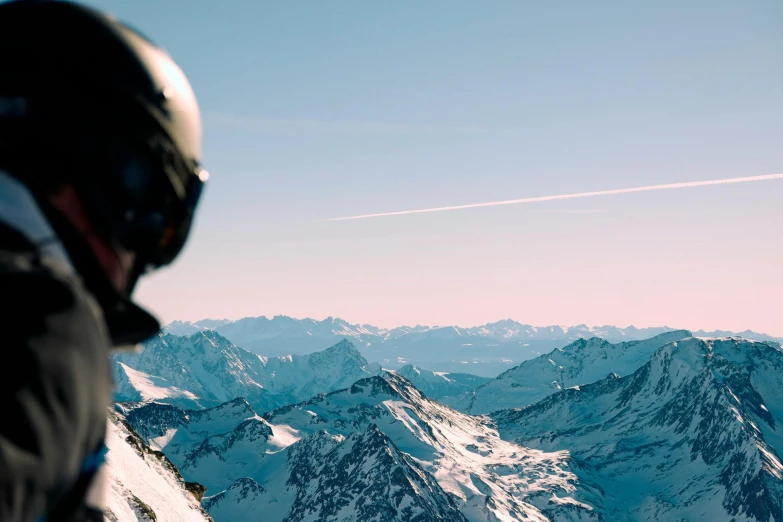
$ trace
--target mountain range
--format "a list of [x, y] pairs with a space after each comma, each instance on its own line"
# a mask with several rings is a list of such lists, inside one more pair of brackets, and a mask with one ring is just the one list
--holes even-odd
[[[265, 514], [269, 520], [460, 520], [481, 521], [512, 520], [597, 520], [589, 501], [594, 495], [589, 487], [582, 488], [569, 466], [568, 452], [541, 452], [501, 440], [497, 432], [478, 418], [459, 413], [423, 396], [409, 381], [391, 372], [357, 381], [349, 387], [258, 416], [241, 398], [206, 411], [185, 411], [174, 406], [151, 403], [128, 411], [127, 420], [152, 448], [163, 450], [187, 477], [208, 486], [204, 505], [217, 520], [246, 520], [252, 513]], [[328, 497], [344, 498], [339, 516]]]
[[214, 331], [204, 330], [189, 337], [181, 337], [169, 334], [159, 334], [144, 343], [139, 353], [120, 353], [113, 358], [117, 401], [125, 402], [158, 400], [188, 408], [203, 408], [213, 406], [237, 397], [244, 397], [259, 411], [264, 412], [280, 406], [300, 401], [317, 394], [345, 387], [362, 378], [378, 374], [381, 370], [380, 365], [369, 363], [349, 341], [342, 341], [325, 350], [304, 355], [291, 355], [284, 357], [263, 357], [238, 347]]
[[115, 359], [128, 401], [117, 405], [126, 445], [147, 445], [152, 455], [164, 455], [185, 480], [207, 487], [201, 506], [218, 522], [259, 519], [289, 521], [377, 520], [406, 521], [616, 520], [621, 521], [690, 520], [783, 521], [783, 433], [783, 351], [778, 343], [732, 338], [704, 338], [682, 330], [664, 332], [645, 340], [611, 342], [598, 338], [581, 339], [521, 363], [492, 379], [466, 374], [427, 370], [412, 364], [382, 371], [346, 339], [326, 350], [301, 356], [261, 358], [206, 328], [187, 338], [166, 334], [152, 340], [141, 354], [126, 354]]
[[456, 502], [408, 455], [398, 450], [376, 426], [370, 425], [365, 431], [352, 433], [346, 437], [335, 437], [322, 430], [295, 444], [286, 452], [287, 462], [286, 468], [268, 476], [277, 480], [266, 482], [266, 488], [250, 478], [239, 478], [227, 490], [205, 500], [205, 507], [221, 519], [232, 520], [264, 519], [294, 521], [320, 521], [345, 520], [387, 522], [427, 522], [431, 521], [458, 522], [466, 521], [457, 508]]
[[485, 414], [499, 409], [523, 407], [534, 403], [562, 389], [596, 381], [611, 373], [627, 375], [646, 363], [655, 351], [668, 343], [692, 337], [690, 332], [679, 330], [660, 334], [644, 341], [630, 341], [614, 344], [599, 338], [581, 339], [563, 348], [557, 348], [549, 353], [524, 362], [482, 385], [458, 395], [440, 398], [441, 402], [461, 411], [472, 414]]
[[[589, 327], [585, 325], [535, 327], [508, 319], [480, 326], [466, 328], [455, 326], [416, 326], [387, 329], [365, 324], [361, 325], [330, 317], [321, 321], [278, 316], [267, 318], [262, 316], [231, 320], [206, 319], [194, 322], [175, 321], [164, 328], [169, 334], [189, 336], [205, 329], [214, 330], [238, 346], [264, 356], [285, 356], [289, 354], [306, 354], [331, 346], [344, 339], [350, 340], [368, 360], [380, 362], [385, 368], [396, 369], [408, 364], [444, 372], [465, 373], [493, 377], [522, 362], [583, 338], [599, 337], [613, 343], [645, 339], [676, 329], [668, 327], [638, 328], [631, 326], [624, 328], [612, 326]], [[712, 337], [738, 336], [751, 340], [782, 342], [783, 338], [776, 338], [755, 332], [693, 331], [695, 336]]]
[[661, 346], [644, 365], [625, 377], [612, 373], [593, 383], [564, 389], [526, 408], [495, 411], [490, 417], [503, 439], [544, 451], [568, 451], [574, 460], [576, 474], [581, 480], [600, 484], [602, 495], [600, 510], [610, 520], [693, 520], [772, 521], [783, 520], [783, 399], [783, 351], [779, 344], [754, 342], [738, 339], [706, 339], [688, 338]]

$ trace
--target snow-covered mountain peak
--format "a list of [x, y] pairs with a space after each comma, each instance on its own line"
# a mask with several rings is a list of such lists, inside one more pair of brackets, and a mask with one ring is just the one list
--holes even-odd
[[190, 338], [194, 345], [208, 349], [221, 350], [232, 345], [230, 341], [213, 330], [206, 329], [191, 335]]
[[691, 331], [683, 330], [676, 330], [662, 333], [648, 339], [632, 341], [623, 343], [612, 343], [598, 336], [583, 337], [562, 348], [558, 348], [553, 350], [552, 354], [562, 354], [567, 357], [574, 358], [589, 357], [593, 359], [598, 358], [603, 358], [613, 352], [625, 352], [631, 350], [638, 351], [645, 347], [652, 346], [659, 347], [669, 343], [683, 339], [692, 337]]
[[[673, 382], [676, 377], [688, 378], [690, 373], [708, 372], [721, 383], [727, 380], [734, 382], [739, 378], [746, 379], [764, 374], [774, 375], [777, 370], [783, 370], [783, 350], [778, 343], [766, 341], [752, 341], [739, 338], [712, 338], [692, 337], [670, 343], [662, 347], [654, 353], [648, 364], [662, 372], [664, 376]], [[673, 364], [679, 372], [672, 373]]]
[[[371, 377], [357, 381], [350, 388], [351, 395], [362, 395], [368, 398], [375, 398], [380, 396], [384, 396], [413, 403], [421, 403], [424, 401], [430, 402], [411, 382], [393, 372], [384, 372], [380, 375]], [[344, 390], [339, 390], [326, 395], [329, 396], [344, 393]]]
[[612, 372], [627, 375], [646, 363], [655, 351], [666, 344], [691, 337], [691, 333], [683, 329], [664, 333], [647, 340], [610, 343], [598, 337], [582, 338], [562, 348], [555, 349], [549, 353], [524, 362], [472, 391], [456, 396], [443, 398], [442, 402], [459, 410], [474, 414], [483, 414], [506, 408], [519, 408], [540, 400], [550, 394], [566, 388], [594, 382]]
[[[140, 430], [156, 437], [149, 442], [165, 451], [190, 479], [203, 483], [213, 492], [225, 491], [208, 500], [211, 512], [217, 517], [227, 513], [244, 520], [255, 508], [260, 515], [274, 501], [283, 512], [265, 515], [277, 520], [299, 512], [292, 520], [305, 520], [298, 507], [303, 503], [312, 511], [330, 505], [318, 491], [346, 491], [346, 503], [354, 502], [342, 485], [351, 485], [351, 494], [370, 499], [360, 491], [371, 491], [374, 497], [386, 499], [408, 483], [423, 503], [418, 508], [441, 514], [424, 516], [420, 520], [451, 520], [485, 522], [504, 520], [587, 520], [594, 519], [589, 492], [581, 490], [565, 452], [549, 453], [529, 449], [501, 440], [495, 430], [485, 425], [481, 419], [461, 414], [423, 396], [409, 380], [390, 372], [358, 380], [349, 387], [263, 414], [263, 426], [255, 416], [202, 430], [203, 421], [187, 411], [189, 420], [176, 429]], [[379, 520], [417, 519], [411, 515], [399, 515], [400, 503]], [[393, 489], [385, 489], [384, 476], [396, 476]], [[235, 479], [250, 477], [256, 482], [233, 486]], [[243, 434], [250, 426], [254, 430], [252, 438]], [[376, 468], [384, 471], [379, 475], [368, 471]], [[355, 470], [347, 475], [338, 469]], [[368, 515], [356, 519], [375, 519]]]
[[211, 358], [237, 348], [233, 343], [213, 330], [201, 330], [186, 336], [179, 336], [162, 332], [157, 334], [144, 342], [143, 346], [143, 350], [168, 349], [186, 353], [191, 356], [195, 356]]
[[323, 430], [317, 431], [291, 445], [286, 452], [287, 458], [268, 468], [264, 486], [248, 476], [240, 478], [224, 491], [205, 500], [204, 506], [220, 520], [247, 520], [261, 516], [270, 520], [325, 522], [333, 520], [391, 522], [416, 521], [467, 522], [459, 511], [454, 498], [443, 491], [436, 481], [411, 458], [398, 450], [391, 440], [373, 424], [363, 430], [346, 436], [334, 436]]
[[[563, 520], [592, 519], [589, 506], [575, 499], [577, 487], [569, 470], [567, 454], [545, 454], [500, 441], [496, 433], [482, 424], [480, 419], [461, 414], [423, 396], [409, 381], [391, 371], [381, 376], [364, 379], [355, 383], [350, 388], [313, 398], [306, 402], [279, 409], [264, 415], [273, 427], [286, 426], [301, 436], [325, 429], [331, 434], [351, 435], [374, 423], [399, 449], [412, 457], [434, 475], [443, 489], [459, 498], [460, 509], [469, 520], [547, 520], [546, 516], [563, 516]], [[568, 515], [561, 513], [563, 507], [551, 498], [557, 499], [576, 511]], [[558, 472], [543, 472], [544, 467]]]
[[213, 406], [242, 396], [258, 411], [266, 411], [322, 393], [345, 387], [359, 379], [377, 374], [381, 371], [380, 365], [369, 363], [350, 341], [345, 340], [323, 351], [304, 355], [292, 355], [284, 357], [262, 357], [236, 346], [217, 332], [204, 330], [187, 337], [180, 337], [169, 334], [160, 334], [145, 342], [143, 351], [139, 354], [131, 353], [121, 354], [115, 357], [115, 379], [118, 384], [117, 401], [156, 401], [174, 404], [186, 409]]
[[[146, 441], [153, 447], [160, 449], [169, 444], [174, 436], [181, 438], [185, 436], [187, 440], [198, 438], [200, 433], [213, 432], [222, 432], [234, 427], [247, 419], [259, 417], [245, 398], [237, 398], [212, 408], [200, 410], [183, 410], [173, 405], [155, 402], [135, 406], [125, 413], [127, 420]], [[196, 434], [190, 437], [182, 430], [190, 431]]]
[[241, 422], [233, 431], [234, 441], [249, 441], [253, 442], [259, 440], [267, 441], [274, 436], [274, 432], [272, 428], [266, 420], [260, 417], [251, 417]]
[[420, 391], [411, 381], [397, 373], [389, 371], [383, 373], [382, 378], [394, 392], [397, 396], [406, 401], [412, 403], [422, 403], [426, 401], [431, 404], [437, 404]]
[[[399, 388], [405, 390], [404, 386], [393, 386], [389, 381], [390, 373], [386, 373], [382, 376], [375, 376], [360, 380], [351, 385], [350, 392], [353, 395], [362, 395], [369, 398], [370, 397], [384, 396], [397, 399], [401, 399], [405, 397], [400, 393]], [[327, 395], [336, 395], [344, 392], [342, 389]]]
[[729, 339], [686, 338], [659, 347], [646, 363], [629, 375], [619, 377], [613, 374], [593, 383], [567, 388], [525, 408], [494, 412], [491, 416], [503, 438], [546, 451], [569, 450], [582, 465], [576, 471], [582, 478], [596, 480], [606, 494], [601, 512], [615, 520], [703, 519], [778, 520], [783, 518], [783, 464], [780, 457], [783, 420], [783, 352], [776, 343]]
[[407, 364], [394, 371], [402, 375], [406, 375], [421, 374], [421, 370], [416, 366], [412, 364]]
[[426, 520], [456, 522], [466, 522], [456, 503], [420, 465], [409, 456], [399, 451], [389, 438], [373, 423], [362, 432], [354, 432], [341, 441], [322, 431], [291, 447], [289, 459], [291, 470], [290, 482], [299, 488], [298, 502], [289, 514], [290, 520], [364, 520], [391, 521]]
[[318, 364], [336, 362], [341, 362], [349, 359], [354, 361], [361, 366], [367, 366], [369, 363], [361, 354], [354, 344], [347, 339], [344, 339], [333, 346], [332, 346], [320, 352], [314, 352], [310, 357], [313, 364]]

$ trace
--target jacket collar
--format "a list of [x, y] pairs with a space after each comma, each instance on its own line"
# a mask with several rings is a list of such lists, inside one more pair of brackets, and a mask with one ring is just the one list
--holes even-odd
[[34, 254], [39, 261], [59, 274], [80, 278], [101, 305], [114, 349], [121, 350], [135, 345], [158, 333], [161, 325], [152, 315], [115, 290], [105, 279], [98, 276], [100, 269], [84, 242], [77, 239], [73, 233], [71, 238], [65, 239], [54, 230], [68, 229], [65, 223], [52, 224], [52, 217], [47, 217], [33, 195], [25, 185], [5, 171], [0, 170], [0, 223], [14, 231], [15, 249]]

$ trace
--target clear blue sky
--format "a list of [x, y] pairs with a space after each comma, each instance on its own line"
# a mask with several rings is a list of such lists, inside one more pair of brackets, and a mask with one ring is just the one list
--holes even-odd
[[180, 0], [92, 0], [88, 4], [109, 10], [166, 48], [189, 75], [202, 108], [205, 126], [205, 163], [212, 175], [193, 237], [179, 262], [141, 285], [139, 297], [165, 320], [283, 314], [319, 318], [332, 316], [389, 326], [405, 323], [469, 325], [509, 317], [528, 323], [657, 325], [697, 328], [755, 329], [783, 336], [783, 239], [783, 180], [347, 222], [316, 223], [321, 218], [556, 194], [783, 172], [783, 3], [771, 0], [734, 0], [554, 2], [511, 1], [275, 2]]

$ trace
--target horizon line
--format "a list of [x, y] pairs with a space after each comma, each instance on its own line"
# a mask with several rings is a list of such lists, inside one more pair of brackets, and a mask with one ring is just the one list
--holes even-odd
[[381, 330], [389, 331], [402, 328], [411, 328], [420, 327], [430, 329], [451, 328], [469, 329], [478, 328], [506, 321], [510, 321], [520, 325], [536, 328], [560, 327], [568, 331], [583, 326], [591, 329], [605, 327], [611, 327], [623, 330], [633, 328], [638, 330], [655, 329], [670, 329], [662, 333], [685, 330], [691, 333], [702, 332], [706, 333], [725, 332], [739, 334], [748, 332], [776, 339], [783, 339], [783, 336], [778, 336], [764, 332], [753, 330], [749, 328], [739, 331], [728, 329], [714, 329], [710, 330], [702, 328], [697, 329], [672, 327], [667, 325], [649, 326], [638, 327], [632, 324], [625, 326], [620, 326], [608, 323], [599, 325], [590, 325], [583, 323], [571, 325], [553, 324], [538, 326], [532, 324], [522, 323], [514, 319], [508, 318], [471, 326], [460, 326], [456, 324], [436, 325], [425, 325], [421, 324], [411, 325], [400, 325], [393, 327], [380, 327], [367, 322], [356, 323], [334, 316], [329, 316], [321, 320], [310, 317], [299, 318], [283, 314], [275, 314], [270, 317], [266, 315], [248, 316], [237, 319], [221, 319], [205, 318], [194, 321], [176, 320], [170, 322], [161, 328], [161, 330], [170, 326], [175, 323], [185, 323], [193, 325], [202, 321], [226, 321], [226, 324], [235, 322], [245, 319], [258, 319], [263, 318], [271, 321], [278, 317], [291, 319], [297, 321], [309, 320], [320, 323], [330, 319], [344, 322], [352, 326], [372, 326]]
[[727, 184], [742, 183], [783, 179], [783, 173], [699, 181], [674, 183], [628, 188], [545, 196], [534, 197], [478, 203], [437, 207], [421, 209], [386, 212], [322, 219], [317, 222], [327, 222], [357, 220], [373, 218], [461, 210], [486, 207], [511, 205], [560, 200], [573, 199], [651, 191], [698, 187]]

